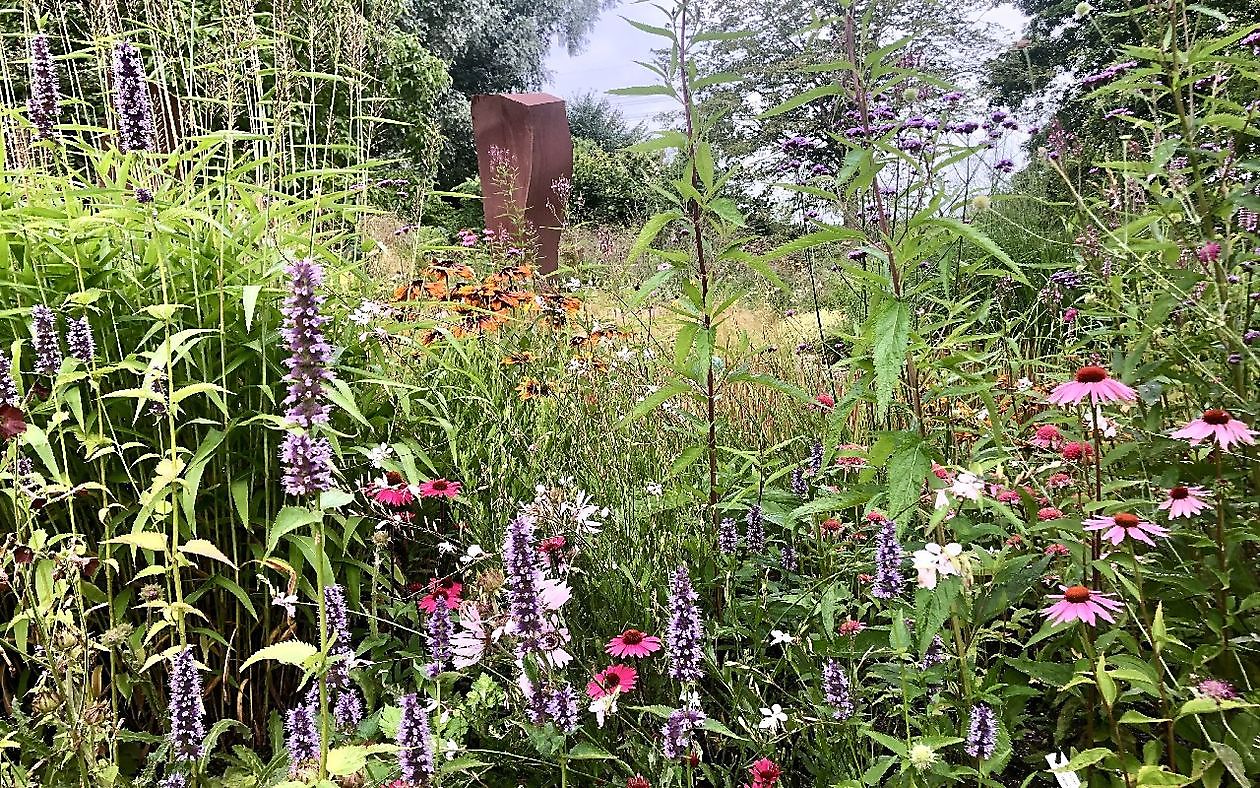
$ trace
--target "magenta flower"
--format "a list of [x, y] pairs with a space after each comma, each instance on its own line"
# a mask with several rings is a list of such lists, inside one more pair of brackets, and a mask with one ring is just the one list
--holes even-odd
[[1136, 515], [1124, 511], [1111, 516], [1094, 517], [1084, 521], [1084, 531], [1098, 531], [1106, 529], [1103, 538], [1118, 546], [1126, 537], [1138, 540], [1152, 546], [1156, 545], [1149, 536], [1168, 537], [1168, 529], [1143, 520]]
[[1233, 418], [1228, 411], [1221, 409], [1210, 409], [1204, 411], [1201, 417], [1192, 421], [1183, 428], [1172, 433], [1173, 438], [1185, 439], [1192, 445], [1197, 445], [1204, 440], [1209, 438], [1215, 441], [1222, 450], [1228, 450], [1234, 443], [1253, 445], [1257, 434], [1243, 423]]
[[1169, 489], [1167, 499], [1158, 505], [1159, 509], [1168, 511], [1169, 519], [1175, 519], [1179, 517], [1192, 517], [1207, 509], [1211, 508], [1209, 503], [1205, 500], [1209, 495], [1204, 487], [1198, 486], [1187, 486], [1179, 485]]
[[1219, 703], [1226, 700], [1236, 700], [1239, 696], [1233, 685], [1226, 681], [1209, 678], [1201, 681], [1191, 689], [1197, 697], [1215, 700]]
[[1046, 448], [1054, 450], [1058, 450], [1063, 443], [1063, 438], [1062, 434], [1056, 425], [1050, 424], [1044, 424], [1037, 428], [1033, 437], [1030, 441], [1031, 444], [1040, 448]]
[[612, 656], [642, 658], [647, 657], [661, 648], [660, 638], [648, 635], [636, 629], [627, 629], [621, 634], [611, 639], [606, 646], [606, 652]]
[[1109, 377], [1107, 370], [1097, 366], [1086, 366], [1079, 369], [1074, 376], [1074, 380], [1061, 384], [1054, 389], [1049, 398], [1050, 403], [1063, 406], [1079, 404], [1086, 397], [1095, 405], [1119, 401], [1132, 402], [1137, 398], [1134, 390], [1122, 383]]
[[637, 680], [637, 671], [629, 665], [614, 664], [595, 674], [594, 679], [587, 684], [587, 695], [593, 699], [599, 699], [609, 695], [630, 692], [635, 688]]
[[437, 479], [421, 483], [418, 487], [420, 496], [424, 498], [443, 497], [452, 500], [457, 497], [460, 492], [462, 486], [460, 482], [443, 479]]
[[1113, 595], [1095, 591], [1079, 585], [1069, 587], [1060, 585], [1063, 595], [1055, 603], [1042, 611], [1052, 623], [1059, 624], [1081, 621], [1096, 627], [1096, 619], [1101, 618], [1114, 624], [1112, 613], [1122, 608], [1121, 603], [1109, 597]]

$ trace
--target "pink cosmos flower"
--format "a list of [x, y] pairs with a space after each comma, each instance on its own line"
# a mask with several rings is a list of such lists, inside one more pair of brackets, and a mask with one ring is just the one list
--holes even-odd
[[1096, 366], [1085, 366], [1078, 370], [1073, 380], [1059, 385], [1052, 392], [1049, 397], [1049, 403], [1064, 406], [1078, 404], [1087, 397], [1093, 405], [1121, 401], [1132, 402], [1137, 398], [1134, 390], [1120, 382], [1110, 378], [1106, 369]]
[[429, 593], [417, 602], [417, 606], [431, 615], [436, 609], [438, 600], [442, 600], [448, 610], [455, 610], [459, 608], [461, 603], [460, 595], [463, 585], [451, 579], [440, 579], [434, 578], [429, 585]]
[[630, 665], [614, 664], [597, 673], [587, 686], [587, 695], [593, 699], [599, 699], [608, 695], [626, 693], [634, 689], [637, 678], [637, 671]]
[[1192, 445], [1197, 445], [1204, 440], [1210, 438], [1214, 440], [1222, 450], [1228, 450], [1234, 443], [1253, 445], [1257, 434], [1243, 423], [1233, 418], [1229, 412], [1222, 409], [1210, 409], [1204, 411], [1201, 417], [1192, 421], [1183, 428], [1172, 433], [1172, 437], [1186, 440]]
[[611, 639], [606, 646], [607, 653], [616, 657], [627, 657], [642, 658], [647, 657], [661, 648], [661, 643], [658, 637], [648, 635], [636, 629], [627, 629], [621, 634]]
[[1179, 485], [1169, 489], [1167, 499], [1157, 507], [1162, 510], [1167, 510], [1170, 519], [1181, 517], [1189, 518], [1198, 514], [1204, 510], [1211, 508], [1209, 503], [1203, 499], [1209, 496], [1205, 488], [1198, 486], [1187, 486]]
[[1063, 437], [1057, 426], [1052, 424], [1044, 424], [1039, 426], [1030, 442], [1031, 444], [1040, 448], [1048, 448], [1054, 450], [1058, 450], [1063, 442]]
[[1114, 624], [1112, 613], [1123, 608], [1121, 603], [1111, 598], [1111, 594], [1094, 591], [1080, 585], [1068, 587], [1060, 585], [1062, 596], [1053, 604], [1042, 611], [1052, 623], [1059, 624], [1081, 621], [1095, 627], [1097, 617]]
[[420, 496], [425, 498], [444, 497], [448, 499], [453, 499], [457, 497], [460, 492], [462, 486], [460, 482], [443, 479], [437, 479], [421, 483], [418, 488]]
[[1167, 537], [1169, 532], [1166, 528], [1143, 520], [1131, 513], [1122, 512], [1111, 516], [1103, 516], [1091, 518], [1084, 521], [1083, 525], [1085, 531], [1096, 531], [1105, 530], [1103, 538], [1118, 546], [1126, 537], [1136, 539], [1152, 546], [1156, 545], [1150, 536]]

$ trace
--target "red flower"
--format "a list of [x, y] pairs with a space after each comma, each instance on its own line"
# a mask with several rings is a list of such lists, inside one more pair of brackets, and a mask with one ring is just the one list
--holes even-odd
[[443, 479], [437, 479], [435, 480], [427, 481], [419, 485], [419, 493], [421, 497], [429, 498], [434, 497], [444, 497], [448, 499], [453, 499], [457, 497], [460, 491], [462, 486], [460, 482]]
[[651, 784], [640, 774], [636, 774], [636, 775], [628, 779], [626, 783], [626, 788], [651, 788]]
[[434, 578], [429, 585], [429, 593], [417, 602], [418, 607], [431, 614], [436, 610], [439, 598], [443, 601], [448, 610], [456, 610], [460, 605], [461, 601], [460, 596], [462, 585], [452, 579], [440, 579]]
[[823, 409], [828, 410], [834, 407], [835, 403], [834, 397], [829, 394], [824, 392], [817, 395], [814, 402]]
[[11, 405], [0, 405], [0, 442], [5, 442], [23, 433], [26, 429], [23, 411]]
[[1094, 448], [1087, 443], [1073, 441], [1063, 445], [1061, 452], [1063, 459], [1070, 461], [1080, 461], [1086, 463], [1090, 463], [1094, 454]]
[[777, 784], [782, 772], [779, 766], [767, 758], [762, 758], [753, 764], [750, 770], [753, 780], [751, 788], [771, 788]]

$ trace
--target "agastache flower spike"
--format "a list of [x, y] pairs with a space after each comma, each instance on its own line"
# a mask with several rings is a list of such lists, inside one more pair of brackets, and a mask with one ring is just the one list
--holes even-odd
[[824, 665], [822, 675], [822, 686], [826, 702], [834, 708], [833, 715], [836, 720], [845, 720], [852, 716], [854, 708], [849, 682], [839, 661], [835, 659], [828, 659]]
[[12, 374], [12, 362], [8, 354], [0, 349], [0, 405], [18, 406], [19, 397], [15, 381]]
[[670, 616], [666, 636], [667, 654], [669, 658], [669, 676], [680, 681], [696, 681], [704, 674], [701, 664], [703, 631], [696, 602], [699, 598], [692, 586], [686, 567], [681, 565], [676, 571], [671, 582], [669, 601]]
[[503, 551], [506, 574], [505, 581], [509, 605], [508, 633], [518, 638], [518, 652], [521, 657], [542, 650], [542, 635], [546, 629], [540, 588], [541, 572], [540, 562], [541, 556], [535, 545], [533, 520], [525, 515], [520, 515], [509, 523]]
[[965, 745], [966, 752], [971, 756], [981, 760], [985, 760], [992, 757], [996, 749], [998, 731], [997, 724], [993, 710], [985, 704], [977, 704], [972, 708], [970, 725]]
[[170, 738], [173, 758], [178, 761], [196, 761], [203, 755], [203, 740], [206, 736], [204, 703], [202, 696], [202, 684], [192, 647], [188, 646], [175, 654], [171, 660], [169, 685]]
[[119, 42], [115, 49], [113, 59], [113, 75], [114, 85], [113, 104], [118, 115], [119, 135], [119, 147], [123, 152], [155, 150], [155, 129], [152, 105], [142, 57], [136, 46], [128, 42]]
[[296, 776], [303, 766], [318, 760], [320, 756], [321, 738], [317, 721], [318, 716], [317, 703], [314, 687], [298, 705], [288, 711], [285, 720], [286, 746], [289, 758], [291, 778]]
[[281, 447], [280, 458], [284, 466], [283, 485], [288, 495], [303, 496], [317, 494], [332, 488], [334, 468], [332, 461], [332, 447], [328, 439], [323, 437], [312, 439], [308, 434], [291, 432], [286, 435]]
[[675, 759], [688, 755], [693, 742], [693, 731], [702, 727], [707, 716], [693, 704], [676, 710], [671, 713], [662, 729], [662, 733], [664, 741], [663, 749], [666, 758]]
[[289, 408], [285, 418], [293, 424], [305, 428], [328, 421], [329, 407], [322, 399], [323, 383], [333, 378], [328, 366], [333, 352], [325, 339], [322, 326], [329, 320], [320, 313], [325, 297], [317, 293], [323, 282], [324, 269], [310, 257], [294, 261], [285, 269], [290, 278], [290, 292], [283, 305], [284, 326], [281, 333], [291, 354], [284, 362], [289, 371], [284, 378], [290, 385], [284, 402]]
[[559, 730], [567, 734], [575, 732], [578, 727], [578, 716], [577, 693], [574, 687], [566, 681], [564, 685], [552, 691], [549, 701], [548, 711]]
[[411, 785], [420, 784], [421, 775], [432, 775], [435, 770], [431, 729], [427, 715], [416, 694], [412, 692], [401, 699], [401, 715], [396, 740], [399, 747], [399, 762], [402, 780]]
[[885, 520], [877, 537], [875, 562], [876, 566], [876, 575], [871, 593], [877, 598], [888, 599], [900, 593], [905, 580], [901, 572], [901, 566], [904, 560], [904, 553], [897, 540], [895, 523], [890, 520]]
[[434, 676], [442, 672], [451, 662], [452, 657], [451, 648], [451, 638], [453, 634], [453, 626], [450, 609], [446, 604], [437, 604], [430, 615], [428, 626], [430, 648], [433, 660], [431, 671]]
[[761, 506], [754, 504], [748, 510], [746, 517], [745, 545], [749, 551], [755, 554], [764, 551], [765, 542], [764, 516]]
[[717, 544], [719, 551], [725, 555], [734, 555], [738, 546], [738, 535], [735, 520], [731, 518], [724, 518], [719, 522], [717, 536]]
[[91, 331], [91, 327], [86, 317], [69, 320], [66, 339], [69, 350], [71, 356], [86, 364], [90, 363], [94, 359], [96, 352], [96, 345]]
[[325, 613], [331, 654], [335, 660], [328, 674], [328, 684], [334, 695], [333, 704], [333, 716], [338, 728], [342, 730], [355, 730], [362, 721], [364, 715], [363, 702], [350, 677], [350, 667], [354, 657], [354, 650], [351, 646], [347, 605], [343, 587], [338, 584], [332, 584], [324, 588]]
[[37, 305], [32, 308], [32, 332], [35, 357], [35, 370], [38, 375], [56, 375], [60, 369], [63, 358], [57, 328], [57, 318], [52, 309], [45, 305]]
[[45, 140], [55, 139], [57, 135], [54, 127], [60, 116], [58, 76], [52, 57], [48, 36], [42, 32], [31, 37], [29, 44], [30, 66], [30, 95], [28, 99], [28, 117], [36, 128], [38, 137]]

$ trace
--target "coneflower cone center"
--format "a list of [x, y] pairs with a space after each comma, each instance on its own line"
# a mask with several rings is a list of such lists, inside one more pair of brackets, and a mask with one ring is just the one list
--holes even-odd
[[1185, 486], [1177, 486], [1170, 489], [1169, 493], [1169, 497], [1174, 500], [1183, 500], [1189, 497], [1189, 489]]
[[1064, 597], [1068, 602], [1075, 603], [1082, 603], [1088, 601], [1091, 596], [1090, 590], [1083, 586], [1077, 585], [1068, 588], [1064, 593]]
[[622, 635], [622, 640], [625, 645], [637, 645], [642, 643], [644, 636], [642, 632], [634, 629], [627, 629]]
[[1096, 366], [1086, 366], [1079, 369], [1075, 376], [1075, 380], [1080, 383], [1097, 383], [1107, 379], [1108, 373], [1104, 368]]
[[1114, 516], [1114, 521], [1116, 525], [1125, 528], [1132, 528], [1137, 526], [1139, 522], [1139, 518], [1135, 515], [1130, 513], [1119, 513]]
[[1226, 424], [1232, 419], [1231, 415], [1226, 411], [1222, 409], [1210, 409], [1204, 411], [1202, 417], [1203, 421], [1211, 425], [1217, 426]]

